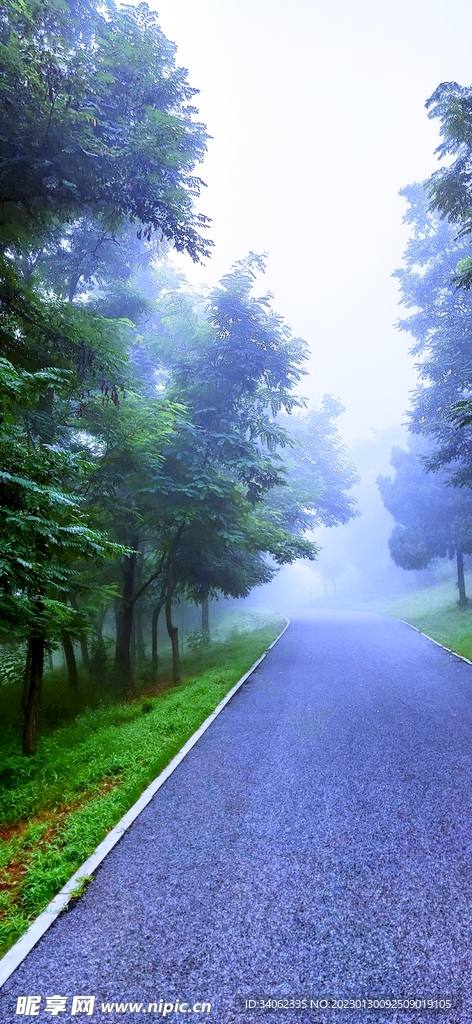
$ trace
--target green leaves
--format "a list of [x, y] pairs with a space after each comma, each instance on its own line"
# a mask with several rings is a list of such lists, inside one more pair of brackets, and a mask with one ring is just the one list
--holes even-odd
[[380, 477], [377, 481], [384, 505], [393, 516], [397, 524], [390, 538], [389, 547], [393, 560], [404, 569], [423, 569], [436, 557], [453, 557], [457, 549], [467, 552], [472, 551], [472, 497], [468, 488], [458, 488], [451, 486], [446, 472], [427, 472], [425, 466], [431, 451], [431, 444], [423, 439], [411, 437], [408, 450], [397, 448], [392, 449], [391, 465], [396, 469], [395, 479]]
[[456, 82], [445, 82], [440, 84], [426, 104], [430, 118], [439, 119], [442, 141], [436, 151], [440, 157], [449, 156], [455, 157], [448, 167], [435, 172], [426, 184], [430, 199], [431, 209], [439, 211], [442, 217], [460, 226], [459, 236], [468, 235], [472, 232], [471, 201], [472, 134], [472, 88], [459, 86]]
[[[3, 514], [0, 524], [0, 610], [13, 629], [26, 630], [38, 614], [46, 621], [52, 608], [57, 624], [58, 608], [64, 611], [69, 590], [80, 585], [80, 572], [74, 563], [78, 560], [102, 560], [118, 551], [103, 534], [91, 528], [81, 507], [77, 491], [88, 467], [81, 454], [45, 443], [31, 432], [14, 414], [16, 402], [36, 401], [50, 386], [64, 379], [58, 371], [33, 373], [16, 369], [2, 359], [0, 370], [6, 412], [0, 422], [0, 495]], [[38, 613], [38, 596], [42, 607]], [[52, 626], [50, 622], [46, 631], [50, 633]]]
[[[316, 522], [342, 523], [354, 513], [347, 491], [354, 478], [331, 422], [339, 411], [331, 406], [296, 423], [301, 443], [295, 446], [287, 416], [305, 404], [296, 392], [303, 376], [307, 348], [272, 307], [271, 296], [254, 290], [266, 258], [252, 253], [234, 265], [210, 295], [187, 294], [185, 282], [169, 267], [156, 271], [156, 263], [171, 246], [197, 260], [208, 254], [207, 219], [193, 208], [203, 184], [194, 171], [206, 151], [206, 129], [195, 120], [194, 91], [175, 61], [175, 45], [166, 39], [148, 5], [102, 7], [93, 0], [6, 0], [0, 19], [2, 129], [0, 135], [0, 386], [3, 402], [0, 424], [0, 500], [5, 513], [0, 526], [0, 611], [12, 634], [32, 641], [26, 752], [33, 751], [45, 643], [68, 642], [72, 662], [71, 638], [84, 639], [95, 621], [99, 635], [107, 606], [116, 599], [116, 671], [128, 693], [132, 686], [131, 641], [135, 606], [142, 612], [147, 596], [164, 606], [175, 653], [177, 635], [171, 621], [171, 600], [183, 596], [197, 601], [217, 592], [238, 596], [271, 579], [277, 567], [300, 557], [315, 558], [318, 548], [302, 534]], [[286, 500], [267, 500], [273, 492]]]
[[404, 258], [405, 266], [394, 274], [400, 282], [402, 304], [409, 310], [409, 315], [399, 322], [400, 329], [409, 332], [414, 340], [410, 351], [421, 359], [418, 364], [419, 381], [413, 396], [411, 418], [412, 432], [428, 435], [436, 441], [436, 447], [430, 445], [428, 458], [430, 467], [444, 469], [449, 466], [451, 481], [461, 483], [470, 483], [472, 476], [470, 452], [471, 434], [467, 411], [472, 385], [470, 336], [472, 327], [472, 296], [468, 288], [457, 287], [458, 279], [466, 286], [472, 263], [468, 254], [470, 247], [466, 239], [458, 237], [456, 228], [430, 210], [425, 189], [419, 184], [401, 190], [408, 202], [406, 219], [413, 229]]
[[471, 287], [472, 281], [472, 259], [470, 256], [458, 261], [455, 275], [452, 279], [452, 282], [457, 286], [467, 290]]
[[201, 183], [191, 172], [204, 155], [207, 137], [204, 127], [193, 120], [194, 109], [187, 103], [196, 92], [186, 82], [186, 73], [175, 66], [175, 47], [162, 34], [155, 15], [145, 6], [117, 8], [109, 6], [105, 15], [95, 3], [82, 4], [82, 12], [73, 2], [36, 4], [35, 0], [27, 0], [20, 6], [13, 0], [6, 0], [3, 13], [5, 29], [0, 45], [0, 59], [4, 72], [2, 79], [3, 125], [0, 137], [0, 242], [7, 246], [28, 243], [32, 237], [43, 237], [54, 217], [64, 222], [89, 211], [110, 227], [115, 229], [123, 219], [135, 221], [147, 238], [154, 231], [197, 260], [209, 251], [200, 233], [208, 219], [193, 212], [193, 200], [199, 194]]

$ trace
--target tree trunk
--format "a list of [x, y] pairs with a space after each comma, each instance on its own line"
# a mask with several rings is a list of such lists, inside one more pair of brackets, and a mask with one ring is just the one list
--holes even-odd
[[209, 600], [207, 596], [202, 602], [201, 608], [202, 612], [202, 632], [205, 644], [210, 644], [211, 637], [210, 636], [209, 604]]
[[465, 588], [464, 563], [463, 553], [461, 549], [457, 547], [456, 552], [456, 557], [457, 571], [459, 595], [459, 605], [462, 609], [468, 606], [468, 601]]
[[61, 637], [67, 668], [69, 685], [76, 695], [79, 693], [78, 684], [77, 664], [74, 649], [70, 637], [66, 630], [61, 631]]
[[151, 627], [151, 648], [152, 670], [154, 677], [157, 678], [158, 666], [158, 623], [160, 614], [165, 601], [166, 585], [166, 580], [165, 578], [161, 588], [159, 598], [152, 612]]
[[25, 714], [31, 670], [32, 640], [30, 639], [27, 645], [27, 649], [25, 667], [23, 677], [23, 682], [21, 704], [23, 714]]
[[118, 641], [118, 637], [120, 630], [121, 601], [120, 597], [115, 597], [114, 600], [113, 607], [115, 622], [115, 634], [116, 644]]
[[136, 602], [136, 610], [135, 614], [136, 620], [136, 648], [138, 664], [143, 664], [146, 659], [146, 654], [144, 636], [144, 623], [143, 606], [141, 601]]
[[173, 589], [168, 587], [166, 598], [165, 610], [166, 614], [166, 627], [171, 641], [172, 649], [173, 677], [173, 684], [176, 685], [180, 682], [181, 677], [180, 672], [180, 662], [178, 636], [178, 628], [172, 623], [172, 603]]
[[117, 617], [117, 632], [115, 658], [115, 673], [122, 686], [124, 696], [128, 697], [134, 690], [133, 672], [131, 654], [131, 643], [133, 628], [133, 598], [137, 556], [137, 539], [132, 544], [134, 550], [132, 554], [126, 557], [123, 572], [124, 577], [123, 584], [123, 592]]
[[136, 667], [137, 660], [136, 655], [136, 619], [135, 610], [133, 606], [133, 618], [131, 631], [130, 653], [132, 668], [133, 666], [133, 674], [134, 674]]
[[96, 627], [97, 633], [99, 638], [101, 639], [103, 635], [103, 629], [106, 616], [108, 609], [105, 605], [101, 610], [97, 618]]
[[167, 560], [166, 572], [162, 592], [162, 598], [165, 602], [166, 627], [171, 641], [172, 651], [173, 677], [173, 684], [176, 685], [181, 681], [180, 666], [180, 661], [178, 637], [178, 628], [172, 623], [172, 602], [176, 585], [174, 578], [174, 571], [177, 551], [180, 539], [185, 527], [181, 524], [178, 529], [172, 544], [170, 550]]
[[39, 710], [43, 677], [45, 643], [44, 634], [31, 637], [29, 645], [29, 676], [25, 700], [23, 734], [23, 754], [30, 756], [35, 753], [38, 736], [38, 714]]
[[90, 659], [87, 644], [85, 637], [80, 637], [79, 641], [81, 652], [81, 658], [83, 667], [88, 673], [90, 670]]
[[[82, 635], [79, 639], [79, 641], [81, 652], [81, 658], [83, 667], [88, 673], [90, 670], [90, 661], [86, 638]], [[70, 593], [69, 598], [71, 605], [74, 609], [77, 613], [79, 610], [76, 598], [74, 593]]]
[[154, 678], [157, 676], [158, 668], [158, 621], [162, 605], [160, 603], [155, 606], [152, 613], [151, 626], [151, 651], [152, 671]]
[[69, 282], [68, 299], [69, 303], [72, 303], [74, 299], [80, 279], [80, 275], [72, 275]]

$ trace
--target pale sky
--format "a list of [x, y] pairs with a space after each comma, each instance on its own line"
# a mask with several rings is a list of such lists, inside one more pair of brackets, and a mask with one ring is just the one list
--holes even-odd
[[329, 3], [312, 0], [153, 0], [164, 33], [178, 45], [177, 62], [188, 69], [190, 83], [201, 90], [195, 101], [213, 139], [200, 173], [207, 184], [199, 208], [213, 218], [210, 234], [216, 246], [206, 266], [194, 268], [183, 256], [175, 259], [194, 283], [214, 284], [231, 265], [250, 251], [269, 253], [268, 271], [260, 289], [274, 292], [274, 307], [309, 344], [313, 357], [301, 391], [316, 402], [326, 392], [336, 395], [348, 409], [339, 426], [348, 442], [401, 422], [416, 379], [406, 337], [393, 328], [399, 314], [397, 285], [390, 275], [400, 264], [408, 233], [402, 221], [405, 203], [397, 194], [404, 185], [427, 178], [439, 165], [433, 152], [439, 140], [437, 121], [429, 121], [423, 104], [442, 80], [472, 83], [472, 4], [463, 0], [343, 0]]

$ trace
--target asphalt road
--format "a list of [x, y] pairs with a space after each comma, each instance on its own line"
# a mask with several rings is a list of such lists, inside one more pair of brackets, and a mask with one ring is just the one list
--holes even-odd
[[[0, 992], [0, 1021], [33, 1020], [15, 1013], [17, 996], [42, 995], [38, 1021], [162, 1020], [158, 1002], [211, 1002], [211, 1011], [186, 1016], [216, 1024], [307, 1022], [471, 1024], [472, 1012], [472, 669], [400, 622], [364, 614], [333, 613], [294, 623], [250, 680], [240, 690], [104, 862], [82, 900], [60, 917]], [[236, 1002], [237, 998], [308, 996], [366, 1000], [366, 1008], [342, 1011], [289, 1009], [259, 1013]], [[454, 1008], [444, 1011], [367, 1009], [369, 998], [454, 999]], [[157, 1012], [102, 1012], [100, 1003], [158, 1003]], [[70, 1014], [73, 996], [95, 995], [93, 1015]], [[44, 1014], [46, 996], [67, 995], [66, 1012]], [[166, 1021], [186, 1020], [185, 1013], [172, 1011]]]

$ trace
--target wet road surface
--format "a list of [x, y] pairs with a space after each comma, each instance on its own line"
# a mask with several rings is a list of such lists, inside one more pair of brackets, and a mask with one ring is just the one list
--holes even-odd
[[[203, 1019], [211, 1024], [234, 1024], [343, 1021], [350, 1024], [433, 1024], [471, 1024], [472, 1008], [472, 669], [400, 622], [368, 614], [328, 613], [293, 623], [250, 680], [239, 691], [103, 863], [85, 895], [54, 924], [0, 991], [0, 1021], [33, 1020], [15, 1012], [18, 996], [42, 995], [37, 1021], [162, 1021], [163, 1003], [188, 1003], [184, 1011], [167, 1011], [166, 1021]], [[260, 1013], [245, 999], [273, 998], [286, 1002], [291, 998], [335, 997], [362, 1002], [355, 1010], [285, 1009]], [[441, 1011], [369, 1008], [369, 999], [442, 999], [454, 1000], [453, 1008]], [[67, 996], [65, 1012], [46, 1013], [46, 997]], [[102, 1003], [142, 1004], [140, 1009], [102, 1010]], [[71, 1017], [73, 997], [94, 995], [94, 1006], [76, 1003]], [[211, 1003], [211, 1011], [197, 1009], [202, 1001]]]

